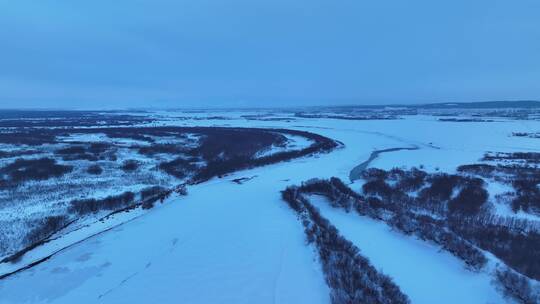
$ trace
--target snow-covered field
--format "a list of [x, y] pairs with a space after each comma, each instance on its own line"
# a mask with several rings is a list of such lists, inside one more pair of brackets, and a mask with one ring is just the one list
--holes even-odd
[[[0, 303], [321, 303], [329, 303], [329, 291], [312, 248], [306, 244], [302, 226], [280, 197], [280, 191], [289, 185], [297, 184], [315, 177], [324, 178], [335, 176], [347, 181], [351, 169], [369, 158], [371, 151], [413, 145], [419, 150], [405, 150], [382, 154], [369, 165], [382, 168], [422, 166], [426, 171], [454, 172], [458, 165], [476, 163], [487, 151], [506, 152], [540, 151], [540, 139], [525, 137], [511, 137], [512, 132], [527, 132], [540, 131], [540, 121], [523, 121], [499, 118], [494, 122], [440, 122], [436, 117], [425, 115], [406, 116], [396, 120], [369, 120], [311, 119], [294, 117], [287, 113], [273, 113], [269, 117], [285, 119], [246, 119], [246, 115], [260, 115], [260, 112], [235, 112], [209, 113], [158, 112], [151, 114], [159, 121], [153, 125], [261, 127], [282, 128], [310, 131], [339, 141], [345, 146], [332, 152], [239, 172], [190, 187], [188, 197], [172, 196], [162, 205], [146, 213], [136, 214], [114, 224], [105, 225], [109, 230], [86, 239], [91, 233], [72, 240], [57, 240], [65, 247], [42, 263], [0, 280]], [[327, 204], [317, 202], [321, 212], [331, 220], [347, 239], [354, 243], [376, 268], [391, 276], [414, 303], [512, 303], [496, 291], [488, 274], [471, 272], [454, 256], [440, 251], [434, 246], [392, 231], [383, 224], [328, 208]], [[233, 178], [256, 177], [242, 184], [232, 183]], [[351, 187], [358, 190], [361, 181], [356, 181]], [[297, 145], [302, 146], [307, 144], [298, 140]]]

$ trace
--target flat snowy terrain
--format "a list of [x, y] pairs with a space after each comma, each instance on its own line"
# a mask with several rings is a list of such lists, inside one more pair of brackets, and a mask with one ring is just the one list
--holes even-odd
[[[409, 116], [396, 120], [345, 120], [322, 118], [314, 119], [248, 120], [241, 115], [257, 115], [252, 112], [234, 112], [212, 113], [228, 119], [194, 119], [194, 113], [170, 112], [156, 112], [160, 125], [181, 126], [218, 126], [283, 128], [313, 132], [341, 142], [344, 146], [332, 152], [239, 172], [189, 187], [187, 196], [173, 196], [149, 212], [135, 213], [124, 220], [105, 225], [108, 230], [79, 242], [59, 239], [62, 249], [44, 262], [0, 280], [0, 303], [330, 303], [329, 291], [313, 248], [306, 243], [302, 225], [281, 198], [280, 193], [287, 186], [301, 183], [314, 177], [325, 178], [336, 176], [347, 182], [350, 170], [367, 159], [374, 150], [416, 145], [419, 150], [405, 150], [381, 154], [369, 166], [387, 169], [398, 167], [422, 167], [429, 172], [437, 171], [454, 172], [458, 165], [476, 163], [487, 151], [508, 152], [532, 152], [540, 150], [540, 141], [534, 138], [512, 137], [512, 132], [527, 132], [540, 129], [540, 121], [499, 120], [495, 122], [442, 122], [431, 116]], [[494, 287], [488, 274], [468, 271], [460, 260], [435, 246], [395, 232], [383, 223], [333, 209], [320, 197], [313, 202], [345, 237], [354, 243], [376, 268], [392, 278], [413, 303], [510, 303]], [[231, 181], [243, 177], [252, 178], [240, 184]], [[358, 180], [351, 187], [358, 188]], [[298, 145], [307, 145], [299, 140]], [[184, 115], [186, 119], [175, 119]]]

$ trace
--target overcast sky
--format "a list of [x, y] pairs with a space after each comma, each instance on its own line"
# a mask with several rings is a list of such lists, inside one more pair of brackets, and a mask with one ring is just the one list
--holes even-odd
[[0, 107], [74, 107], [78, 108], [115, 107], [181, 107], [314, 105], [327, 104], [366, 104], [517, 99], [540, 99], [540, 0], [454, 0], [450, 1], [418, 0], [262, 0], [0, 0]]

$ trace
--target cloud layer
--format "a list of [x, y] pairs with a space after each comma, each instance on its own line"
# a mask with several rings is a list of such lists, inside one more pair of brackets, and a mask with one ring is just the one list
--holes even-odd
[[361, 103], [365, 104], [502, 99], [540, 99], [540, 2], [533, 0], [511, 1], [487, 0], [469, 1], [387, 0], [377, 1], [339, 0], [258, 1], [248, 0], [118, 0], [112, 1], [0, 0], [0, 107], [98, 107], [269, 106]]

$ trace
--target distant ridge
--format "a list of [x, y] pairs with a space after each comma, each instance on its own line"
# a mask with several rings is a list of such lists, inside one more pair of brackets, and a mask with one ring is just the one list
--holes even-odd
[[396, 108], [421, 109], [497, 109], [526, 108], [528, 109], [533, 108], [540, 108], [540, 101], [532, 100], [520, 100], [518, 101], [494, 101], [472, 102], [450, 102], [438, 103], [416, 104], [397, 104], [375, 105], [354, 105], [332, 106], [318, 106], [314, 108], [340, 109], [338, 108], [347, 109], [355, 108], [362, 109], [373, 109]]
[[446, 103], [436, 103], [415, 105], [405, 106], [408, 107], [416, 108], [433, 109], [458, 108], [474, 108], [478, 109], [485, 108], [540, 108], [540, 101], [526, 100], [522, 100], [520, 101], [496, 101], [474, 102]]

